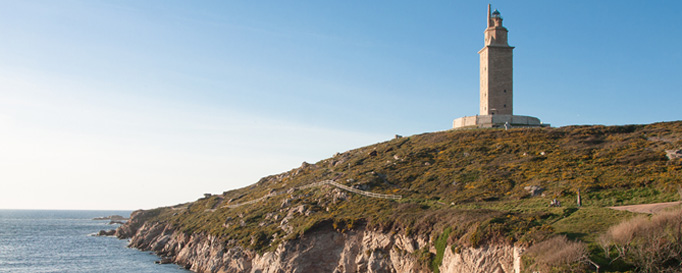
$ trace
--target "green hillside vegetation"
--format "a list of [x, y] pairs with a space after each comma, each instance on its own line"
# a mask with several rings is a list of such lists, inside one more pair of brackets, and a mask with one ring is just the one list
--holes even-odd
[[[301, 167], [282, 174], [266, 177], [251, 186], [200, 199], [195, 202], [149, 211], [150, 219], [169, 223], [188, 233], [207, 233], [223, 237], [225, 241], [262, 252], [274, 249], [281, 241], [294, 239], [314, 229], [332, 228], [340, 232], [363, 228], [406, 234], [429, 234], [437, 254], [424, 249], [415, 253], [424, 267], [437, 271], [445, 247], [450, 246], [455, 252], [464, 247], [476, 247], [484, 244], [501, 243], [529, 246], [557, 235], [565, 235], [568, 239], [586, 243], [590, 259], [602, 266], [601, 272], [633, 269], [632, 265], [620, 260], [607, 259], [596, 238], [611, 226], [632, 217], [633, 213], [611, 210], [608, 206], [677, 201], [681, 199], [678, 190], [682, 185], [682, 159], [667, 159], [665, 149], [682, 149], [682, 122], [668, 122], [646, 125], [606, 126], [572, 126], [557, 128], [480, 129], [443, 131], [399, 138], [342, 153], [313, 164], [304, 163]], [[377, 193], [402, 195], [403, 199], [395, 200], [372, 198], [343, 191], [327, 185], [302, 189], [291, 189], [325, 179]], [[226, 207], [266, 196], [272, 196], [256, 203], [232, 208]], [[543, 195], [532, 196], [526, 186], [543, 187]], [[583, 206], [578, 208], [575, 201], [578, 189], [582, 194]], [[553, 197], [561, 201], [562, 207], [548, 207]], [[290, 229], [286, 231], [279, 226], [286, 215]], [[293, 215], [291, 208], [300, 208]]]

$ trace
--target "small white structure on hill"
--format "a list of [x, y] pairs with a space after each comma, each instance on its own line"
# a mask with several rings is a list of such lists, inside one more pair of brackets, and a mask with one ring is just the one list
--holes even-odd
[[452, 128], [470, 128], [519, 127], [540, 127], [549, 126], [549, 124], [543, 124], [537, 117], [513, 115], [513, 47], [508, 45], [507, 38], [508, 31], [502, 24], [502, 18], [497, 10], [491, 13], [491, 6], [488, 5], [487, 27], [485, 31], [485, 47], [478, 52], [480, 56], [480, 115], [463, 117], [454, 120]]

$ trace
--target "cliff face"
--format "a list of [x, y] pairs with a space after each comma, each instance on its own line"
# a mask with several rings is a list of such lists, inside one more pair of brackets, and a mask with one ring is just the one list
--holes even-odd
[[[264, 273], [295, 272], [365, 272], [373, 273], [386, 272], [427, 272], [431, 271], [419, 265], [419, 250], [425, 247], [429, 248], [428, 238], [419, 235], [409, 236], [398, 234], [390, 234], [362, 229], [342, 233], [329, 228], [321, 228], [306, 234], [297, 239], [284, 242], [273, 251], [260, 253], [237, 246], [227, 246], [231, 243], [211, 235], [197, 234], [187, 235], [166, 224], [155, 222], [141, 223], [132, 219], [129, 223], [119, 228], [119, 238], [125, 238], [130, 235], [130, 246], [142, 250], [155, 252], [156, 254], [195, 272], [241, 272]], [[487, 272], [506, 273], [519, 272], [520, 257], [518, 248], [510, 246], [500, 245], [475, 248], [463, 248], [455, 254], [450, 246], [445, 249], [440, 272], [449, 273], [468, 273]]]
[[[120, 238], [130, 238], [132, 247], [154, 251], [168, 262], [178, 263], [198, 272], [445, 272], [519, 272], [520, 254], [512, 245], [527, 247], [558, 234], [578, 234], [580, 240], [594, 243], [595, 234], [600, 234], [629, 215], [606, 209], [610, 206], [677, 201], [682, 173], [682, 161], [666, 152], [682, 148], [682, 121], [644, 125], [612, 126], [578, 126], [558, 128], [446, 131], [399, 138], [341, 153], [313, 164], [305, 163], [290, 171], [266, 177], [250, 186], [204, 197], [192, 202], [132, 213], [131, 219], [115, 233]], [[561, 202], [563, 207], [547, 206], [551, 198]], [[581, 206], [574, 204], [578, 194], [583, 202]]]

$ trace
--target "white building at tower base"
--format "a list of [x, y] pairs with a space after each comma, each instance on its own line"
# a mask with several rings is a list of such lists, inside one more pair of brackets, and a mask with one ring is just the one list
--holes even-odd
[[533, 127], [549, 127], [549, 124], [543, 124], [540, 119], [532, 116], [510, 115], [477, 115], [475, 116], [470, 116], [458, 118], [453, 121], [453, 128], [504, 128]]

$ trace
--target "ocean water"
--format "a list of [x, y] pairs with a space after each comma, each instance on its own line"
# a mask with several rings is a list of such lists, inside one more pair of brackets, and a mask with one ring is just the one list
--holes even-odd
[[127, 240], [119, 240], [113, 237], [98, 237], [90, 235], [104, 229], [114, 229], [118, 225], [108, 225], [109, 220], [97, 221], [91, 218], [117, 214], [125, 217], [129, 217], [130, 211], [47, 211], [25, 210], [0, 210], [0, 272], [24, 273], [55, 272], [143, 272], [147, 273], [158, 272], [189, 272], [172, 264], [160, 265], [153, 262], [160, 259], [150, 253], [127, 248]]

